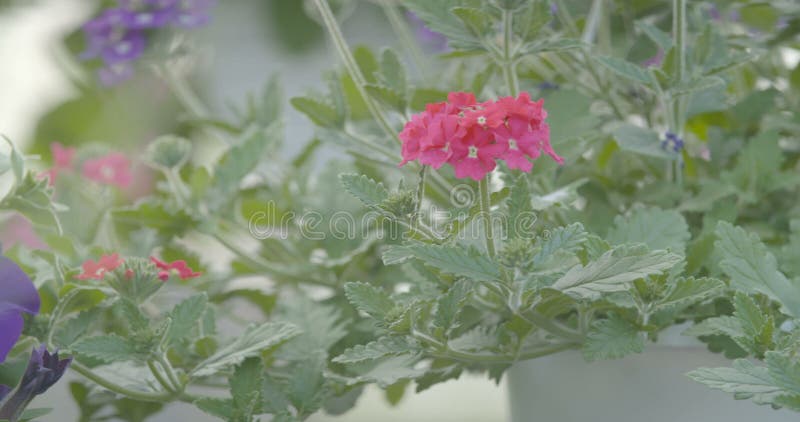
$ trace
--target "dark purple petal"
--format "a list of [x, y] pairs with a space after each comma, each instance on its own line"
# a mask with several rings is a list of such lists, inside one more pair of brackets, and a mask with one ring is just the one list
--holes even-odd
[[0, 385], [0, 402], [2, 402], [4, 398], [11, 390], [11, 388], [5, 385]]
[[18, 265], [6, 257], [0, 257], [0, 312], [10, 309], [35, 314], [39, 312], [40, 304], [40, 298], [38, 293], [31, 280]]
[[22, 317], [19, 311], [7, 309], [0, 311], [0, 363], [4, 362], [8, 354], [16, 343], [22, 333], [24, 322]]
[[12, 395], [0, 408], [0, 419], [16, 420], [22, 413], [29, 403], [38, 395], [42, 394], [59, 380], [71, 363], [71, 358], [60, 360], [57, 352], [50, 354], [44, 344], [37, 348], [33, 349], [29, 362], [22, 379]]
[[142, 32], [138, 31], [128, 31], [122, 38], [106, 46], [103, 50], [102, 56], [105, 63], [110, 65], [134, 60], [140, 56], [144, 50], [145, 46], [145, 38]]

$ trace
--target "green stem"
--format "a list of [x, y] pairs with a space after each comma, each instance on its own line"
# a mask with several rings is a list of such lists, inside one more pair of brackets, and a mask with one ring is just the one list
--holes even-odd
[[417, 188], [417, 192], [415, 212], [415, 221], [420, 222], [421, 218], [421, 211], [425, 193], [425, 185], [428, 166], [423, 165], [420, 171], [419, 176], [419, 180]]
[[581, 39], [585, 44], [592, 44], [594, 41], [602, 14], [602, 0], [593, 0], [590, 9]]
[[[687, 48], [687, 23], [686, 12], [687, 0], [673, 0], [673, 39], [676, 50], [674, 66], [674, 71], [676, 76], [677, 84], [681, 85], [686, 82], [687, 72], [686, 56]], [[673, 105], [672, 110], [674, 126], [672, 129], [680, 139], [684, 138], [686, 114], [686, 110], [688, 106], [688, 96], [676, 96], [673, 100]], [[676, 183], [682, 186], [683, 180], [682, 155], [674, 163], [674, 173]]]
[[164, 389], [168, 391], [173, 392], [177, 391], [175, 386], [170, 383], [156, 366], [153, 360], [148, 360], [147, 365], [151, 372], [158, 382]]
[[100, 386], [118, 394], [141, 401], [156, 402], [167, 402], [172, 400], [176, 396], [171, 393], [155, 393], [133, 390], [116, 384], [104, 378], [78, 362], [73, 361], [70, 368], [91, 381]]
[[530, 311], [523, 315], [519, 315], [534, 325], [539, 327], [552, 334], [562, 338], [573, 342], [582, 343], [583, 341], [583, 336], [578, 332], [564, 325], [553, 319], [547, 317], [535, 311]]
[[490, 176], [488, 173], [484, 178], [479, 181], [479, 197], [481, 213], [483, 218], [484, 237], [487, 251], [490, 257], [494, 257], [496, 255], [493, 232], [490, 206], [491, 208], [489, 189], [488, 185]]
[[178, 378], [171, 364], [164, 354], [161, 354], [158, 359], [159, 362], [164, 369], [166, 373], [168, 378], [175, 387], [176, 391], [179, 392], [184, 390], [185, 386]]
[[502, 66], [504, 75], [510, 96], [517, 97], [519, 90], [518, 83], [518, 79], [515, 68], [516, 62], [512, 55], [513, 29], [513, 15], [511, 10], [503, 10], [503, 23], [504, 31], [503, 54], [503, 59]]
[[331, 37], [335, 47], [348, 73], [353, 80], [368, 109], [386, 135], [400, 142], [396, 132], [392, 128], [383, 112], [372, 97], [368, 94], [365, 87], [367, 83], [365, 78], [361, 72], [346, 42], [327, 0], [313, 0]]

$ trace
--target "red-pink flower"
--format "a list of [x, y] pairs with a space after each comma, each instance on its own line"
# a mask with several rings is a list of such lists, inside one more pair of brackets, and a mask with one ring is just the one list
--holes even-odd
[[130, 168], [131, 166], [130, 160], [124, 155], [120, 153], [111, 153], [105, 156], [93, 159], [86, 160], [83, 165], [83, 176], [99, 183], [114, 185], [119, 187], [124, 188], [130, 185], [133, 179]]
[[42, 175], [48, 177], [50, 186], [54, 185], [59, 172], [71, 169], [76, 151], [76, 148], [65, 147], [61, 144], [57, 142], [53, 142], [50, 146], [54, 164], [52, 168], [43, 172]]
[[454, 167], [456, 177], [461, 178], [467, 177], [479, 180], [495, 168], [497, 159], [505, 160], [509, 167], [527, 172], [533, 168], [533, 161], [544, 152], [562, 165], [564, 160], [554, 152], [549, 141], [549, 127], [545, 122], [547, 114], [543, 107], [543, 100], [532, 101], [529, 94], [524, 92], [516, 97], [504, 97], [497, 100], [478, 103], [473, 94], [460, 92], [449, 93], [447, 103], [428, 104], [425, 111], [413, 116], [400, 134], [403, 159], [401, 165], [417, 159], [422, 164], [438, 168], [446, 162]]
[[162, 261], [155, 257], [150, 257], [151, 260], [160, 271], [158, 273], [158, 277], [163, 281], [167, 281], [173, 272], [177, 273], [178, 277], [183, 280], [196, 277], [203, 275], [199, 272], [196, 272], [189, 267], [187, 263], [183, 260], [174, 261], [169, 263]]
[[121, 259], [117, 253], [109, 255], [104, 255], [96, 262], [90, 259], [86, 261], [82, 264], [82, 273], [75, 277], [78, 279], [83, 280], [92, 279], [101, 280], [107, 272], [112, 271], [118, 267], [123, 263], [123, 259]]
[[453, 154], [448, 162], [454, 167], [456, 178], [464, 178], [469, 177], [476, 181], [481, 179], [496, 167], [496, 159], [501, 157], [507, 147], [503, 145], [495, 142], [491, 131], [476, 125], [468, 129], [461, 142], [452, 144]]

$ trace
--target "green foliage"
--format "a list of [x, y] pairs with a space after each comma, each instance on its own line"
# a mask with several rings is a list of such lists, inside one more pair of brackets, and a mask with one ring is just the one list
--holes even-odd
[[639, 335], [637, 327], [629, 322], [615, 315], [611, 315], [609, 318], [596, 321], [592, 326], [588, 333], [582, 350], [584, 358], [589, 361], [601, 359], [618, 359], [632, 353], [641, 353], [644, 349], [644, 342], [643, 337]]

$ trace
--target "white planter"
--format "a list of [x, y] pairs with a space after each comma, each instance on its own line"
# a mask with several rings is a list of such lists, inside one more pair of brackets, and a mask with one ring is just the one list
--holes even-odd
[[586, 363], [579, 352], [568, 352], [516, 364], [508, 373], [508, 382], [512, 422], [751, 422], [784, 422], [800, 420], [800, 414], [783, 409], [777, 411], [768, 406], [759, 406], [750, 401], [736, 400], [729, 394], [710, 389], [693, 381], [684, 375], [689, 371], [701, 367], [730, 366], [730, 361], [721, 356], [707, 351], [702, 344], [687, 344], [685, 339], [678, 344], [674, 341], [665, 341], [660, 344], [650, 346], [641, 354], [631, 355], [619, 360]]

